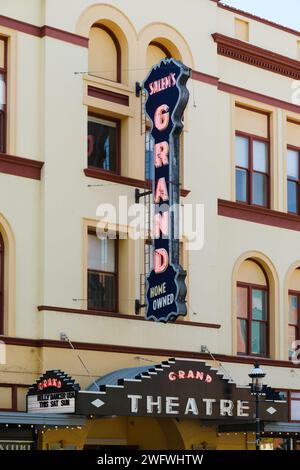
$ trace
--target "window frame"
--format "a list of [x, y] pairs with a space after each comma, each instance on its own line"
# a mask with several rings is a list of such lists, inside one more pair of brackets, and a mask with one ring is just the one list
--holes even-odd
[[[87, 262], [87, 309], [91, 311], [98, 312], [109, 312], [118, 313], [119, 311], [119, 254], [119, 240], [117, 236], [116, 239], [113, 239], [115, 246], [115, 261], [114, 259], [115, 270], [114, 272], [106, 271], [90, 270]], [[92, 308], [89, 306], [88, 289], [88, 277], [89, 271], [98, 273], [99, 274], [106, 274], [113, 275], [115, 279], [115, 304], [112, 309], [104, 308]], [[97, 237], [96, 229], [90, 228], [88, 230], [88, 235], [93, 235]]]
[[[267, 285], [265, 286], [241, 282], [237, 282], [237, 293], [239, 288], [247, 288], [247, 319], [238, 316], [238, 310], [236, 315], [237, 325], [240, 320], [246, 321], [247, 327], [247, 332], [246, 351], [245, 353], [237, 351], [237, 355], [240, 356], [257, 357], [268, 358], [270, 353], [270, 305], [269, 286], [265, 272], [266, 281]], [[251, 327], [253, 322], [266, 324], [266, 354], [262, 354], [252, 353], [252, 329]], [[258, 290], [266, 292], [267, 296], [266, 305], [266, 316], [267, 320], [263, 321], [253, 320], [252, 303], [252, 290]], [[236, 299], [237, 301], [237, 294]]]
[[4, 273], [5, 253], [5, 249], [3, 237], [0, 231], [0, 335], [5, 333], [4, 332], [4, 281]]
[[[287, 212], [292, 215], [300, 215], [300, 147], [295, 146], [291, 145], [287, 145], [287, 150], [286, 159], [289, 159], [288, 158], [288, 150], [295, 151], [298, 153], [298, 180], [292, 178], [290, 178], [286, 170], [286, 179], [287, 187], [286, 185], [287, 193]], [[288, 202], [288, 182], [292, 182], [297, 184], [297, 211], [295, 212], [289, 211]], [[287, 167], [287, 160], [286, 161], [286, 169]]]
[[[237, 156], [235, 150], [235, 184], [236, 182], [236, 170], [242, 170], [246, 171], [247, 175], [247, 201], [238, 201], [235, 193], [235, 199], [237, 203], [249, 206], [261, 208], [270, 209], [271, 193], [271, 157], [270, 148], [269, 125], [269, 117], [268, 120], [268, 137], [266, 138], [252, 134], [241, 131], [235, 131], [235, 138], [240, 137], [248, 139], [248, 144], [249, 148], [248, 153], [248, 168], [241, 167], [237, 165], [236, 160]], [[264, 173], [260, 171], [254, 170], [253, 165], [254, 145], [254, 141], [262, 142], [267, 144], [267, 158], [268, 172]], [[267, 183], [266, 198], [266, 204], [264, 205], [253, 204], [253, 175], [256, 174], [265, 175]]]
[[[297, 332], [297, 336], [299, 337], [300, 327], [300, 291], [297, 291], [289, 289], [288, 294], [288, 298], [290, 298], [290, 296], [297, 296], [297, 309], [298, 319], [297, 324], [296, 326], [291, 324], [290, 325], [289, 318], [288, 319], [288, 333], [289, 331], [290, 326], [296, 328]], [[288, 343], [288, 347], [289, 349], [289, 345]], [[290, 303], [287, 304], [290, 305]], [[288, 358], [291, 359], [291, 357]]]
[[[7, 111], [8, 107], [7, 104], [8, 94], [7, 90], [8, 72], [8, 38], [4, 36], [0, 36], [0, 39], [4, 41], [4, 67], [0, 67], [0, 74], [4, 75], [5, 95], [5, 99], [4, 110], [0, 112], [0, 114], [3, 114], [3, 124], [1, 127], [1, 119], [0, 121], [0, 153], [7, 153]], [[1, 146], [1, 133], [3, 133], [3, 143]]]
[[108, 174], [117, 175], [121, 175], [121, 120], [116, 118], [112, 118], [112, 117], [89, 111], [88, 113], [87, 126], [87, 140], [88, 138], [88, 130], [89, 116], [101, 120], [103, 120], [117, 124], [116, 125], [116, 171], [108, 170], [94, 166], [90, 166], [88, 160], [88, 148], [87, 151], [87, 168], [95, 170], [100, 172], [104, 172]]
[[297, 399], [293, 398], [292, 400], [292, 393], [300, 393], [300, 390], [296, 389], [290, 390], [292, 389], [279, 388], [281, 389], [277, 389], [274, 391], [281, 393], [279, 392], [283, 392], [287, 393], [288, 412], [289, 416], [288, 417], [288, 421], [292, 423], [300, 423], [300, 420], [292, 420], [291, 417], [291, 402], [294, 401], [299, 401], [300, 403], [300, 398]]

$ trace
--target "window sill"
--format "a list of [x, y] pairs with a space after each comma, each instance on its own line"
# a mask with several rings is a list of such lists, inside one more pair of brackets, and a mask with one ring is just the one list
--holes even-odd
[[[151, 189], [151, 181], [146, 180], [142, 180], [129, 177], [123, 176], [110, 172], [94, 168], [87, 168], [83, 170], [87, 177], [108, 181], [124, 185], [131, 186], [138, 188], [147, 189]], [[182, 188], [181, 193], [181, 197], [185, 197], [189, 195], [190, 191]]]
[[222, 200], [218, 199], [218, 215], [225, 217], [242, 220], [254, 223], [260, 224], [296, 231], [300, 231], [300, 215], [293, 215], [288, 213], [276, 211], [270, 209], [258, 207], [230, 201]]

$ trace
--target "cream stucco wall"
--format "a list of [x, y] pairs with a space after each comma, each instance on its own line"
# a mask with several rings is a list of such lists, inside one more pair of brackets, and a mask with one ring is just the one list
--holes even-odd
[[[245, 253], [260, 253], [272, 263], [277, 289], [273, 299], [271, 355], [273, 359], [287, 360], [286, 277], [291, 266], [299, 259], [300, 241], [298, 232], [221, 217], [217, 215], [217, 199], [234, 200], [234, 107], [236, 101], [271, 113], [272, 159], [272, 209], [286, 211], [285, 167], [286, 118], [291, 114], [276, 107], [222, 92], [216, 86], [191, 79], [188, 85], [191, 95], [185, 119], [184, 146], [184, 185], [191, 193], [182, 202], [205, 205], [205, 241], [203, 249], [188, 253], [188, 321], [221, 324], [220, 330], [189, 325], [163, 325], [131, 320], [74, 313], [64, 313], [64, 309], [86, 309], [86, 247], [84, 236], [88, 221], [95, 225], [97, 207], [104, 202], [117, 206], [119, 195], [128, 197], [128, 205], [134, 202], [134, 187], [86, 177], [83, 171], [86, 166], [86, 125], [88, 109], [116, 117], [122, 121], [122, 175], [142, 180], [144, 176], [144, 137], [141, 133], [140, 101], [135, 95], [135, 82], [143, 79], [146, 74], [146, 54], [149, 41], [161, 38], [180, 54], [185, 63], [198, 71], [218, 77], [223, 82], [289, 102], [292, 98], [292, 79], [216, 55], [216, 45], [210, 35], [217, 32], [234, 37], [234, 13], [217, 8], [216, 2], [205, 0], [192, 0], [188, 9], [177, 0], [153, 1], [146, 12], [127, 0], [115, 0], [106, 5], [88, 0], [64, 0], [34, 1], [25, 8], [23, 2], [2, 1], [3, 14], [38, 25], [45, 24], [84, 36], [93, 22], [104, 20], [122, 34], [124, 81], [118, 84], [88, 76], [88, 48], [48, 37], [42, 38], [6, 29], [0, 33], [10, 35], [14, 52], [15, 94], [10, 110], [15, 119], [15, 126], [11, 138], [11, 154], [45, 162], [41, 182], [0, 173], [0, 212], [9, 223], [15, 242], [15, 266], [11, 268], [15, 286], [9, 309], [12, 319], [7, 334], [27, 338], [59, 340], [61, 331], [67, 333], [72, 341], [199, 352], [204, 344], [214, 353], [235, 355], [234, 290], [234, 266]], [[142, 261], [142, 242], [125, 242], [126, 246], [121, 276], [122, 290], [121, 313], [134, 315], [134, 300], [140, 297], [139, 283]], [[296, 52], [295, 36], [249, 19], [250, 42], [293, 58]], [[111, 369], [122, 367], [124, 358], [120, 353], [110, 362], [109, 356], [93, 352], [83, 352], [88, 364], [92, 364], [94, 376], [102, 375], [105, 360]], [[42, 351], [39, 366], [27, 356], [29, 362], [23, 380], [32, 381], [37, 369], [55, 368], [59, 349]], [[86, 96], [88, 84], [117, 93], [123, 93], [129, 97], [129, 109], [121, 105]], [[79, 370], [73, 368], [73, 353], [64, 350], [62, 366], [69, 373], [80, 376]], [[12, 372], [19, 362], [15, 353], [9, 356], [8, 369], [1, 369], [7, 381], [15, 380]], [[291, 387], [300, 388], [296, 378], [289, 369], [284, 369], [285, 378]], [[247, 369], [232, 365], [232, 373], [241, 381]], [[39, 305], [58, 307], [63, 311], [53, 312], [36, 310]], [[275, 368], [270, 370], [270, 385], [279, 386]], [[81, 382], [87, 386], [87, 378], [82, 370]], [[300, 119], [295, 112], [292, 117]]]

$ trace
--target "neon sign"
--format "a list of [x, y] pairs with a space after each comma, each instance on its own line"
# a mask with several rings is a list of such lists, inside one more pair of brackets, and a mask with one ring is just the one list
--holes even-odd
[[188, 102], [189, 93], [185, 85], [191, 74], [191, 70], [178, 61], [171, 59], [165, 59], [153, 67], [143, 85], [146, 95], [145, 110], [151, 125], [151, 137], [154, 142], [154, 149], [153, 162], [154, 168], [153, 191], [153, 201], [155, 206], [154, 223], [153, 258], [152, 264], [153, 268], [147, 276], [146, 301], [146, 319], [164, 322], [175, 321], [179, 315], [185, 316], [187, 312], [185, 300], [186, 295], [185, 272], [179, 263], [179, 212], [178, 208], [180, 197], [179, 171], [180, 151], [179, 139], [183, 128], [182, 119], [184, 111]]

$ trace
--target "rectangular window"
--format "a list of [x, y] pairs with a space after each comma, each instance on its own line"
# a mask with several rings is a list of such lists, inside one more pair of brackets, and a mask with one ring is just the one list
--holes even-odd
[[289, 291], [289, 313], [288, 336], [288, 342], [289, 354], [289, 358], [291, 358], [294, 352], [293, 346], [293, 342], [299, 340], [299, 323], [300, 317], [299, 313], [300, 299], [300, 293], [293, 292]]
[[88, 309], [96, 310], [117, 311], [118, 307], [117, 297], [118, 289], [118, 280], [117, 253], [118, 247], [117, 240], [109, 239], [108, 238], [100, 239], [93, 233], [88, 233]]
[[7, 129], [6, 131], [7, 113], [7, 39], [0, 36], [0, 152], [5, 154], [6, 150], [6, 135]]
[[287, 188], [288, 208], [288, 212], [295, 214], [300, 214], [299, 193], [300, 176], [299, 173], [299, 165], [300, 149], [293, 149], [289, 146], [287, 153]]
[[267, 289], [260, 288], [249, 285], [238, 285], [237, 292], [237, 350], [238, 354], [244, 354], [262, 356], [267, 356], [268, 352], [268, 345], [267, 341], [268, 335], [268, 296]]
[[120, 173], [119, 154], [119, 134], [120, 136], [119, 127], [119, 122], [111, 120], [99, 118], [89, 114], [88, 121], [88, 166], [115, 173]]
[[146, 128], [145, 137], [145, 178], [146, 180], [150, 180], [152, 181], [154, 177], [154, 163], [153, 159], [154, 143], [153, 139], [151, 137], [151, 133], [149, 128]]
[[240, 202], [263, 207], [269, 207], [269, 146], [268, 142], [258, 137], [248, 136], [237, 133], [236, 138], [236, 200]]

